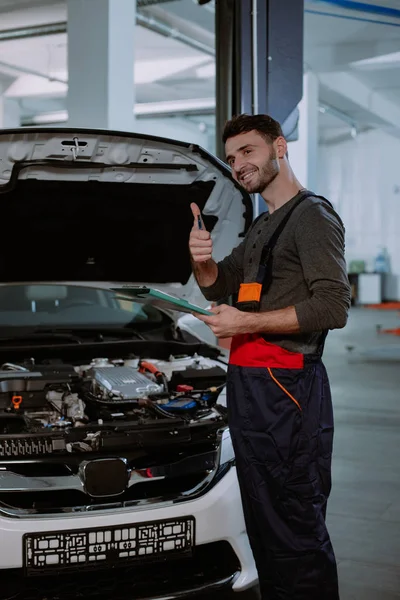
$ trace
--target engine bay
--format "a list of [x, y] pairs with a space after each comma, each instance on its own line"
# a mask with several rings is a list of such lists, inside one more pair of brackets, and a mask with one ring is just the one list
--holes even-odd
[[95, 358], [87, 364], [79, 365], [66, 364], [60, 360], [48, 360], [36, 363], [33, 358], [20, 363], [4, 363], [0, 369], [0, 457], [14, 458], [63, 452], [94, 452], [106, 447], [110, 450], [129, 443], [146, 444], [143, 435], [132, 436], [133, 431], [155, 429], [163, 433], [159, 441], [174, 434], [180, 440], [187, 425], [209, 422], [221, 425], [226, 417], [226, 408], [218, 403], [218, 399], [225, 386], [226, 371], [213, 360], [198, 355], [177, 357], [171, 356], [169, 360], [132, 358], [122, 359]]

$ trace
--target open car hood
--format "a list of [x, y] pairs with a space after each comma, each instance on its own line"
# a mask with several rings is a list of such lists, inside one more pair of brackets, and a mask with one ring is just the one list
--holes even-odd
[[233, 180], [229, 169], [220, 161], [198, 146], [172, 140], [128, 133], [93, 130], [58, 129], [45, 127], [0, 131], [0, 196], [3, 228], [0, 238], [0, 283], [69, 281], [115, 287], [120, 284], [144, 284], [173, 294], [203, 307], [208, 306], [192, 275], [188, 246], [188, 240], [193, 220], [189, 203], [196, 202], [201, 209], [206, 228], [213, 234], [215, 260], [220, 260], [239, 244], [253, 219], [252, 200]]

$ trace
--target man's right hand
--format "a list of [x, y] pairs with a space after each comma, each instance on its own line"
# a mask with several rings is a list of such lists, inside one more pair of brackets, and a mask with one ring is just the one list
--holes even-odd
[[[189, 247], [193, 262], [196, 263], [204, 263], [212, 259], [213, 245], [210, 234], [204, 227], [199, 207], [195, 203], [191, 203], [191, 208], [194, 219], [194, 223], [189, 238]], [[202, 229], [199, 228], [199, 218], [202, 224]]]

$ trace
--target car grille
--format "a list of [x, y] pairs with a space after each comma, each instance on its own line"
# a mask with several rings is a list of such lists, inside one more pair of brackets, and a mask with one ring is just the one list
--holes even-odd
[[163, 558], [157, 561], [146, 559], [129, 567], [110, 569], [99, 569], [83, 572], [77, 570], [73, 573], [48, 576], [24, 577], [23, 571], [18, 569], [1, 571], [0, 600], [12, 598], [16, 600], [44, 600], [42, 599], [73, 600], [79, 598], [105, 600], [128, 600], [168, 595], [209, 586], [217, 582], [230, 585], [234, 577], [240, 570], [240, 563], [229, 542], [221, 541], [195, 547], [191, 557], [169, 559]]
[[51, 512], [58, 509], [70, 509], [82, 506], [103, 507], [110, 503], [112, 509], [119, 505], [130, 505], [127, 503], [148, 499], [162, 498], [166, 500], [189, 491], [203, 481], [207, 474], [196, 474], [182, 478], [160, 481], [141, 483], [127, 490], [122, 496], [107, 498], [92, 498], [82, 491], [74, 490], [42, 491], [26, 492], [0, 492], [0, 501], [2, 505], [28, 511], [43, 512]]
[[91, 511], [99, 511], [187, 500], [207, 490], [218, 473], [218, 451], [214, 448], [199, 453], [181, 457], [177, 460], [156, 465], [144, 461], [140, 468], [131, 471], [128, 486], [122, 494], [111, 496], [92, 497], [87, 491], [77, 465], [62, 463], [17, 463], [0, 466], [0, 513], [9, 516], [33, 516], [60, 513]]

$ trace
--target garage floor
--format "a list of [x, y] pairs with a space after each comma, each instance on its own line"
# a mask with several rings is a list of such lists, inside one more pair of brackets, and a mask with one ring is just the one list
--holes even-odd
[[[375, 325], [391, 328], [399, 326], [400, 314], [395, 312], [353, 309], [347, 328], [330, 334], [325, 360], [330, 375], [334, 400], [336, 429], [332, 495], [328, 509], [328, 523], [338, 560], [341, 589], [341, 600], [392, 600], [400, 598], [400, 350], [400, 337], [383, 334], [377, 335]], [[355, 346], [349, 353], [345, 347]]]
[[[325, 362], [330, 376], [334, 400], [336, 426], [332, 493], [328, 507], [328, 523], [338, 562], [341, 590], [341, 600], [400, 600], [400, 338], [376, 333], [376, 325], [393, 328], [400, 325], [400, 313], [361, 309], [352, 309], [347, 328], [330, 333], [325, 352]], [[243, 594], [236, 598], [247, 600], [247, 594]]]

